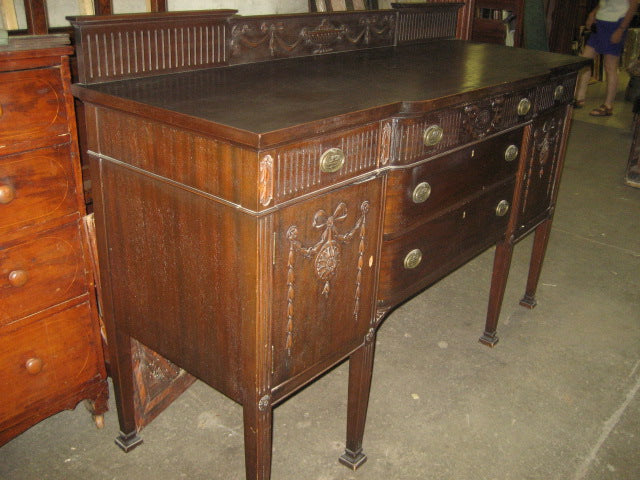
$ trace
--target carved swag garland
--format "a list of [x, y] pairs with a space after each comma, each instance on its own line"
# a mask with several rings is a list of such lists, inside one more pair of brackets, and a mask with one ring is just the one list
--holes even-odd
[[315, 245], [305, 248], [298, 239], [298, 228], [294, 225], [290, 226], [286, 234], [290, 244], [287, 266], [287, 330], [286, 349], [290, 357], [293, 344], [295, 281], [295, 259], [297, 254], [307, 259], [313, 259], [317, 277], [324, 283], [321, 294], [328, 298], [331, 288], [330, 281], [336, 272], [341, 260], [341, 245], [349, 244], [358, 233], [359, 239], [355, 293], [354, 318], [357, 323], [361, 291], [362, 271], [364, 263], [363, 257], [365, 248], [366, 218], [370, 205], [368, 201], [363, 201], [360, 206], [361, 215], [355, 223], [352, 229], [343, 234], [339, 233], [337, 224], [343, 222], [349, 214], [345, 202], [340, 202], [332, 215], [328, 215], [324, 210], [320, 210], [315, 213], [312, 226], [317, 229], [323, 229], [320, 239]]

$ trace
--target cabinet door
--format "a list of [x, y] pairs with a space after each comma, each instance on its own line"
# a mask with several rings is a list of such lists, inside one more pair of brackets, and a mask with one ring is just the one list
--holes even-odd
[[562, 162], [566, 115], [566, 108], [561, 108], [537, 118], [531, 126], [528, 144], [526, 148], [527, 153], [518, 216], [518, 233], [525, 233], [547, 216], [548, 212], [554, 201]]
[[306, 373], [312, 376], [318, 368], [330, 366], [362, 343], [370, 327], [373, 304], [379, 233], [381, 180], [375, 179], [367, 182], [343, 188], [286, 208], [277, 214], [275, 226], [274, 286], [272, 333], [273, 357], [273, 386], [280, 385], [288, 379]]

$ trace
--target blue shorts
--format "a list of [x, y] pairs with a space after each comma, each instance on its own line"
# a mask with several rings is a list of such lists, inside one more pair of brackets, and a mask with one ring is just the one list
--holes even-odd
[[611, 36], [620, 25], [623, 19], [622, 18], [615, 22], [611, 22], [600, 20], [596, 20], [595, 27], [595, 32], [591, 33], [587, 41], [587, 45], [592, 47], [599, 54], [608, 54], [616, 56], [620, 56], [623, 49], [626, 32], [626, 30], [620, 42], [616, 44], [613, 44], [609, 41]]

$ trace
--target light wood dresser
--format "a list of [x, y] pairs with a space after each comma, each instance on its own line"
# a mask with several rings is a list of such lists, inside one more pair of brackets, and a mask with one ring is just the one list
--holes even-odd
[[82, 400], [88, 400], [98, 423], [106, 410], [108, 393], [92, 276], [82, 222], [85, 213], [77, 146], [75, 113], [70, 92], [69, 56], [72, 52], [67, 36], [13, 37], [9, 45], [0, 47], [0, 399], [0, 445], [46, 417], [65, 409], [73, 408]]

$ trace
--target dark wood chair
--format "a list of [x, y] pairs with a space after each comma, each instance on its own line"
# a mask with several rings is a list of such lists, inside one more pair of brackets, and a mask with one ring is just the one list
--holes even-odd
[[325, 12], [348, 11], [361, 10], [378, 9], [378, 0], [309, 0], [309, 12]]

